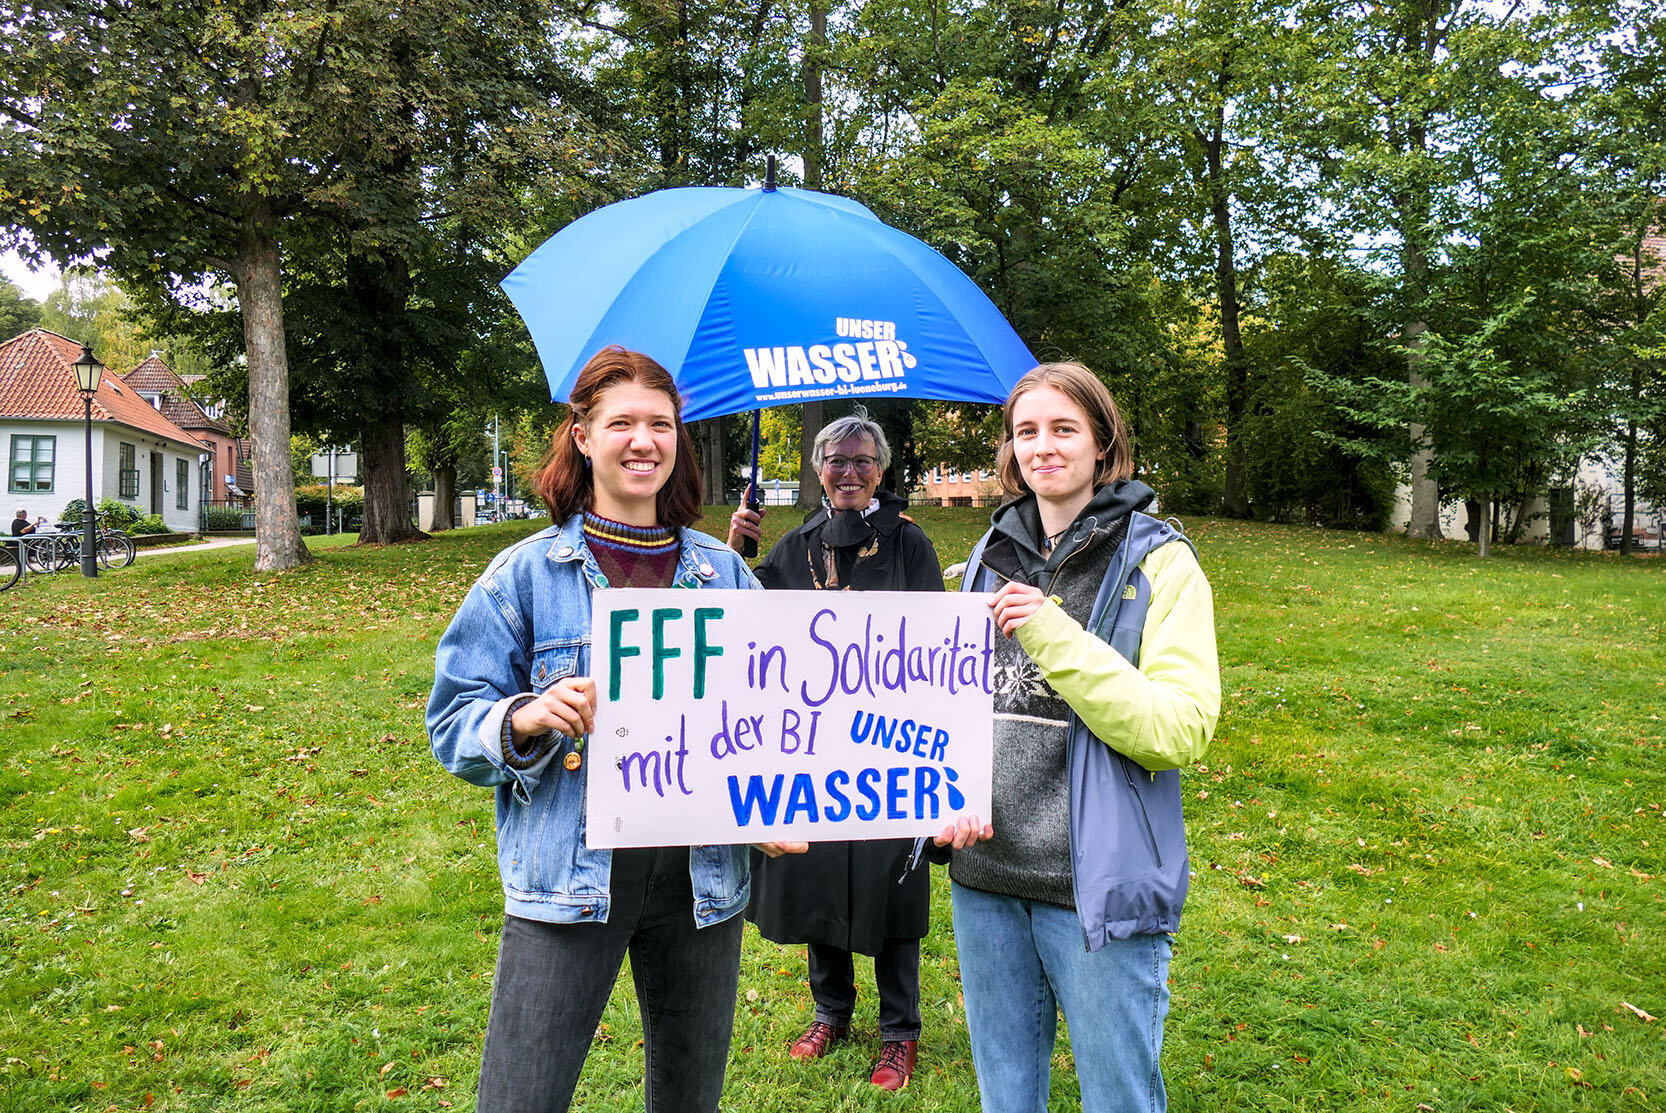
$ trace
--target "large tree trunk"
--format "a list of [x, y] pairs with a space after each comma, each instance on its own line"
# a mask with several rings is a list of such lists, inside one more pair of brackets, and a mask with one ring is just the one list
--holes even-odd
[[[1621, 531], [1620, 553], [1628, 557], [1633, 551], [1633, 530], [1635, 514], [1636, 469], [1637, 449], [1637, 423], [1629, 420], [1626, 427], [1623, 473], [1623, 509]], [[1634, 393], [1634, 399], [1640, 392], [1640, 385], [1636, 381], [1634, 371], [1634, 385], [1638, 388]]]
[[[1410, 468], [1411, 507], [1406, 533], [1409, 538], [1438, 539], [1442, 536], [1439, 520], [1439, 489], [1432, 473], [1433, 449], [1426, 439], [1427, 431], [1423, 423], [1414, 419], [1408, 424], [1408, 435], [1411, 445]], [[1409, 385], [1416, 391], [1429, 385], [1422, 369], [1425, 358], [1423, 337], [1427, 330], [1427, 322], [1420, 317], [1427, 272], [1427, 258], [1418, 230], [1411, 227], [1411, 219], [1402, 221], [1408, 237], [1402, 255], [1405, 284], [1418, 304], [1417, 314], [1403, 326], [1403, 341]]]
[[807, 511], [820, 506], [822, 491], [813, 459], [814, 440], [826, 423], [824, 402], [805, 402], [803, 409], [801, 442], [801, 459], [797, 507]]
[[1479, 516], [1477, 550], [1480, 558], [1490, 558], [1492, 546], [1493, 516], [1496, 503], [1492, 495], [1487, 495], [1480, 500], [1481, 511]]
[[699, 456], [705, 491], [705, 502], [709, 505], [722, 505], [725, 501], [728, 472], [726, 454], [727, 440], [726, 417], [715, 417], [693, 423], [693, 436]]
[[1226, 462], [1222, 509], [1228, 517], [1249, 518], [1250, 508], [1247, 493], [1247, 461], [1242, 426], [1248, 407], [1247, 363], [1240, 332], [1240, 307], [1236, 292], [1235, 245], [1222, 154], [1224, 143], [1224, 96], [1216, 109], [1215, 130], [1205, 145], [1213, 221], [1217, 243], [1216, 274], [1226, 377], [1227, 424], [1226, 435]]
[[279, 571], [301, 566], [311, 559], [301, 535], [295, 501], [290, 439], [289, 390], [279, 256], [269, 205], [263, 201], [251, 202], [239, 234], [239, 250], [234, 269], [245, 341], [249, 381], [249, 423], [255, 491], [256, 550], [255, 571]]
[[[1432, 203], [1427, 186], [1417, 179], [1403, 187], [1398, 216], [1402, 247], [1402, 281], [1411, 309], [1402, 330], [1409, 384], [1415, 390], [1428, 385], [1423, 368], [1428, 265], [1427, 236]], [[1411, 507], [1406, 532], [1412, 538], [1437, 539], [1442, 536], [1439, 519], [1439, 488], [1433, 476], [1433, 446], [1426, 443], [1426, 425], [1415, 419], [1408, 423], [1408, 436], [1411, 443], [1410, 470]], [[1421, 12], [1408, 31], [1408, 46], [1428, 59], [1435, 50], [1434, 12], [1431, 5]], [[1407, 124], [1404, 153], [1419, 159], [1428, 157], [1427, 127], [1421, 114]], [[1415, 108], [1415, 113], [1427, 113], [1428, 108]]]
[[435, 533], [453, 528], [452, 508], [456, 497], [456, 464], [437, 465], [433, 470], [434, 511], [430, 531]]
[[[377, 421], [361, 430], [361, 468], [364, 480], [364, 509], [359, 544], [385, 544], [427, 539], [428, 535], [419, 530], [412, 519], [404, 442], [403, 406], [392, 402]], [[449, 516], [449, 501], [444, 511]]]

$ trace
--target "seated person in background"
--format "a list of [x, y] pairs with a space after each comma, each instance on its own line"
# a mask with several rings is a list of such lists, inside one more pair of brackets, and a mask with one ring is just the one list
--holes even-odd
[[11, 524], [11, 536], [18, 537], [36, 532], [36, 526], [30, 523], [26, 509], [20, 508], [15, 511], [14, 519]]

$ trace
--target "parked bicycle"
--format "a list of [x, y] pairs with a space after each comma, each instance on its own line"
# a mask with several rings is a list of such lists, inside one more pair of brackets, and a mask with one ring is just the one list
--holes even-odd
[[[84, 540], [82, 523], [66, 523], [62, 532], [29, 537], [24, 547], [23, 557], [30, 571], [36, 573], [50, 573], [79, 567]], [[120, 529], [106, 526], [94, 511], [95, 543], [95, 561], [100, 568], [123, 567], [131, 564], [136, 556], [136, 549], [130, 536]]]
[[[94, 510], [95, 558], [100, 568], [123, 567], [132, 564], [136, 556], [136, 548], [130, 536], [120, 529], [106, 526], [98, 514]], [[84, 531], [78, 522], [73, 528], [58, 535], [59, 570], [80, 565]]]
[[16, 538], [0, 539], [0, 591], [7, 590], [21, 578], [23, 567], [24, 538]]

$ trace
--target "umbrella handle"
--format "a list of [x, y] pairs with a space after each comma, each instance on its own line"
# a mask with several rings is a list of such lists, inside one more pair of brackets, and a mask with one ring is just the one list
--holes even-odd
[[[758, 492], [760, 479], [759, 472], [761, 410], [754, 410], [752, 416], [750, 478], [748, 493], [745, 503], [747, 509], [754, 510], [759, 508]], [[758, 540], [749, 536], [742, 540], [741, 556], [747, 559], [754, 559], [758, 553]]]

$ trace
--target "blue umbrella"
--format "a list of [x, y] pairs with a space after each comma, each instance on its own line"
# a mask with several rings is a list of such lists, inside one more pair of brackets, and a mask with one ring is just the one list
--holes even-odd
[[886, 225], [860, 203], [819, 192], [774, 188], [772, 172], [763, 189], [671, 188], [604, 207], [576, 220], [535, 250], [502, 283], [533, 336], [555, 400], [566, 400], [585, 361], [605, 345], [616, 344], [651, 355], [671, 372], [684, 396], [684, 418], [689, 421], [764, 407], [824, 399], [925, 398], [1000, 403], [1035, 360], [993, 303], [946, 258], [919, 240]]

